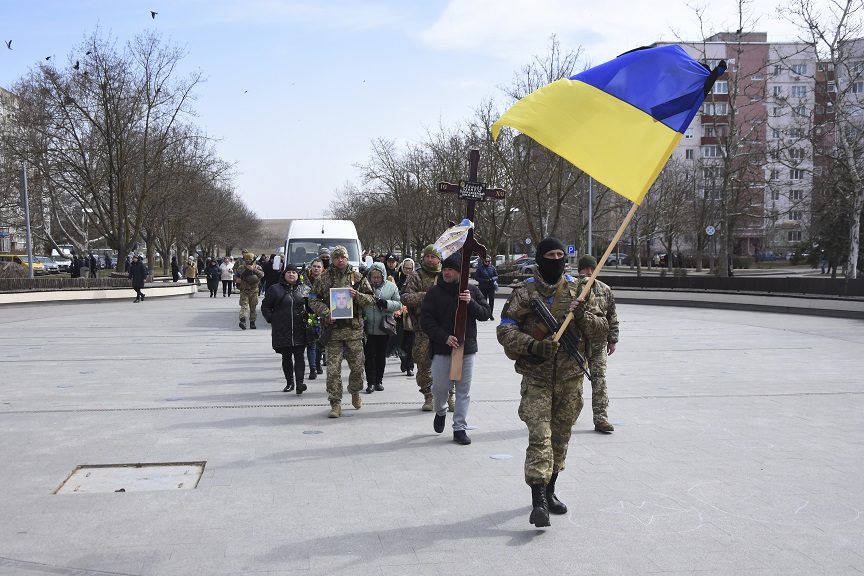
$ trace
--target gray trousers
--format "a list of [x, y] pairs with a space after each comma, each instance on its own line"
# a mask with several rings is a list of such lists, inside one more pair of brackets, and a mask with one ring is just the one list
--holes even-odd
[[459, 381], [450, 381], [450, 373], [451, 357], [447, 355], [436, 355], [432, 358], [432, 388], [434, 412], [438, 415], [447, 415], [447, 401], [451, 385], [455, 385], [455, 404], [452, 427], [454, 431], [465, 430], [467, 426], [466, 420], [470, 401], [470, 391], [475, 355], [467, 354], [463, 356], [462, 377]]

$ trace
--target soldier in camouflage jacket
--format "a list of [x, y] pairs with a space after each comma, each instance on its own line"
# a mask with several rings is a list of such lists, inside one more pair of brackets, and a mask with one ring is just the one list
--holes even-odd
[[264, 272], [260, 266], [255, 263], [255, 258], [254, 254], [248, 252], [243, 254], [243, 259], [235, 271], [235, 282], [239, 290], [240, 298], [240, 321], [239, 325], [241, 329], [246, 330], [246, 317], [249, 316], [249, 328], [256, 329], [257, 310], [258, 300], [258, 292], [260, 280], [264, 277]]
[[[322, 325], [327, 329], [332, 323], [332, 331], [324, 349], [327, 359], [326, 374], [326, 384], [331, 410], [328, 416], [332, 418], [341, 417], [341, 402], [343, 394], [343, 387], [341, 379], [341, 370], [343, 350], [350, 369], [348, 389], [352, 396], [352, 404], [357, 410], [363, 405], [359, 394], [363, 387], [364, 364], [363, 331], [361, 316], [362, 308], [374, 302], [373, 292], [367, 280], [352, 268], [347, 259], [347, 249], [337, 245], [331, 253], [332, 263], [316, 280], [309, 296], [309, 306], [320, 319]], [[330, 288], [350, 288], [353, 302], [353, 318], [332, 320], [329, 302], [330, 302]]]
[[[607, 363], [607, 356], [614, 353], [619, 337], [619, 325], [614, 298], [611, 288], [599, 280], [595, 280], [591, 288], [591, 296], [594, 304], [605, 317], [609, 326], [609, 330], [606, 338], [590, 340], [586, 345], [591, 376], [593, 422], [595, 426], [595, 431], [606, 433], [614, 432], [614, 426], [608, 422], [608, 406], [609, 402], [606, 379]], [[598, 262], [593, 256], [585, 255], [579, 259], [578, 267], [580, 276], [580, 281], [584, 281], [593, 274]]]
[[525, 482], [531, 486], [533, 507], [529, 522], [539, 527], [549, 525], [549, 513], [566, 514], [567, 508], [555, 495], [555, 484], [558, 474], [564, 467], [572, 427], [582, 406], [582, 383], [584, 374], [574, 359], [553, 341], [554, 335], [545, 330], [545, 326], [530, 308], [529, 301], [533, 298], [541, 299], [556, 319], [562, 323], [570, 310], [574, 312], [573, 323], [583, 337], [580, 347], [584, 353], [584, 340], [605, 338], [608, 328], [606, 319], [589, 299], [584, 303], [579, 297], [581, 286], [576, 279], [564, 273], [564, 244], [556, 238], [546, 238], [538, 244], [534, 277], [516, 286], [502, 311], [496, 336], [510, 358], [516, 358], [515, 369], [522, 377], [519, 416], [527, 424], [529, 435], [525, 466]]

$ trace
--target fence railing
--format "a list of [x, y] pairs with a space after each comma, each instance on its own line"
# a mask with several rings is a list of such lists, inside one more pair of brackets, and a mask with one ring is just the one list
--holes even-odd
[[46, 291], [61, 290], [103, 289], [124, 288], [130, 288], [130, 282], [128, 278], [83, 278], [55, 277], [40, 277], [36, 278], [0, 278], [0, 292]]

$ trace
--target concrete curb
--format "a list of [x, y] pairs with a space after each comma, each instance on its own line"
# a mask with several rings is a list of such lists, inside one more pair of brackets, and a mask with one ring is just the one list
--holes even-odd
[[[43, 302], [74, 301], [84, 301], [88, 302], [104, 300], [112, 300], [133, 298], [135, 294], [132, 287], [122, 288], [86, 290], [34, 291], [28, 292], [0, 293], [0, 305], [9, 304], [25, 304]], [[195, 284], [189, 284], [165, 286], [157, 283], [146, 285], [144, 289], [147, 297], [187, 296], [192, 297], [199, 290]]]

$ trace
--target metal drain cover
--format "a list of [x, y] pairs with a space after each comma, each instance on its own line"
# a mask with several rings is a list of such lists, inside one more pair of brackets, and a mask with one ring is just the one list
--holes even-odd
[[126, 492], [189, 489], [196, 488], [207, 462], [199, 462], [118, 464], [110, 465], [79, 465], [54, 493], [56, 494], [85, 493]]

